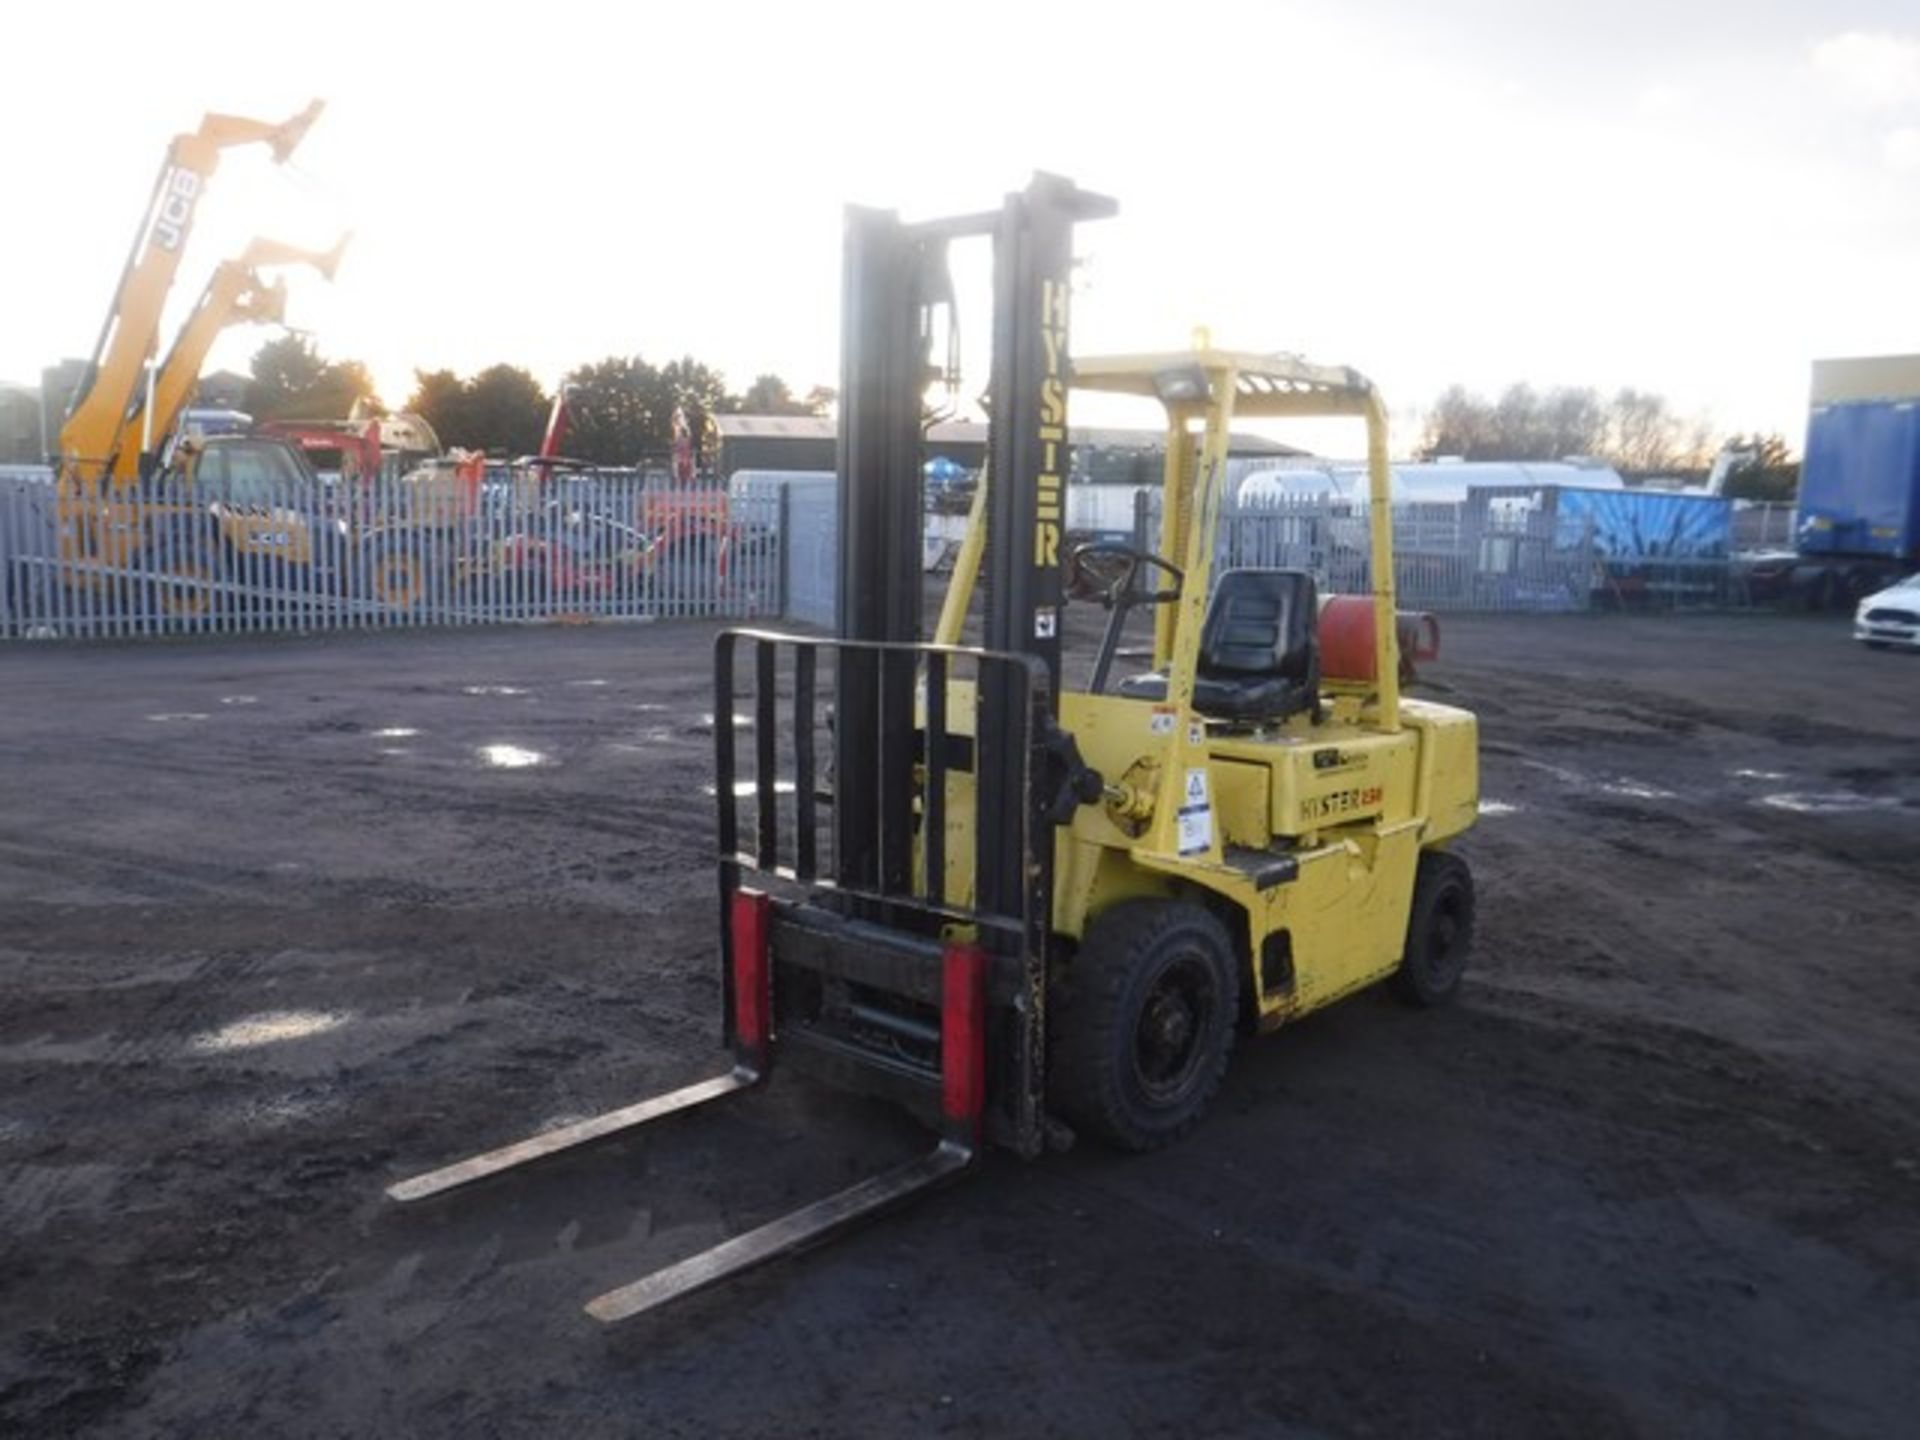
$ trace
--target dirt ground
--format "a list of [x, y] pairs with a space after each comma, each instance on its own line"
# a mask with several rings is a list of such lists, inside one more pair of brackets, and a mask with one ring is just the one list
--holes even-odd
[[1432, 679], [1483, 717], [1485, 818], [1463, 845], [1482, 887], [1477, 965], [1456, 1008], [1419, 1015], [1368, 994], [1241, 1050], [1215, 1115], [1188, 1144], [1142, 1159], [1086, 1147], [1029, 1164], [999, 1156], [976, 1178], [839, 1242], [610, 1335], [581, 1313], [584, 1299], [911, 1153], [925, 1142], [902, 1116], [799, 1083], [415, 1212], [382, 1201], [391, 1178], [717, 1069], [707, 625], [0, 650], [0, 1433], [136, 1435], [1897, 1435], [1920, 1413], [1920, 725], [1920, 658], [1864, 653], [1835, 624], [1768, 618], [1454, 619]]

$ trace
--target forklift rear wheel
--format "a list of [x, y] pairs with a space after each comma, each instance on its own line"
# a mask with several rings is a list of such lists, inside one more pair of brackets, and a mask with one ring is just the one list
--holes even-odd
[[1469, 958], [1474, 927], [1475, 896], [1470, 869], [1459, 857], [1443, 852], [1428, 852], [1419, 859], [1403, 962], [1392, 978], [1396, 992], [1408, 1004], [1424, 1008], [1445, 1004], [1455, 996]]
[[1223, 1078], [1232, 1047], [1238, 1010], [1238, 972], [1231, 943], [1221, 923], [1202, 906], [1182, 901], [1139, 900], [1113, 906], [1090, 925], [1056, 1012], [1052, 1094], [1062, 1112], [1081, 1128], [1129, 1151], [1153, 1151], [1181, 1137], [1198, 1123]]

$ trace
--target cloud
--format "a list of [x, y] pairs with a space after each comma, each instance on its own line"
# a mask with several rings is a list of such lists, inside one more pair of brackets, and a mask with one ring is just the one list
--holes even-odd
[[1816, 72], [1841, 92], [1850, 103], [1869, 108], [1896, 108], [1920, 101], [1920, 40], [1889, 34], [1875, 34], [1855, 31], [1836, 35], [1814, 46], [1811, 61]]
[[1636, 101], [1636, 109], [1640, 115], [1652, 119], [1678, 117], [1691, 108], [1694, 97], [1691, 91], [1683, 86], [1668, 82], [1651, 84], [1640, 91]]
[[1894, 130], [1885, 137], [1882, 143], [1882, 156], [1887, 167], [1897, 172], [1920, 175], [1920, 127], [1909, 126]]

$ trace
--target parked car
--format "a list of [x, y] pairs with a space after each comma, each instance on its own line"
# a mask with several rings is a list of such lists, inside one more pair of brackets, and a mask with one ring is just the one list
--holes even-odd
[[1871, 648], [1903, 647], [1920, 649], [1920, 572], [1916, 572], [1888, 587], [1864, 598], [1856, 607], [1853, 637]]

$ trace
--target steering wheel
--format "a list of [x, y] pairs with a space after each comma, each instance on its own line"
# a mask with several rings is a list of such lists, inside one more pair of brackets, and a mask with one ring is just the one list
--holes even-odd
[[[1080, 600], [1097, 600], [1107, 607], [1170, 603], [1179, 597], [1184, 581], [1184, 571], [1152, 553], [1118, 541], [1091, 541], [1075, 546], [1069, 554], [1065, 580], [1069, 597]], [[1141, 589], [1136, 586], [1143, 571], [1161, 571], [1172, 583], [1161, 588]]]

